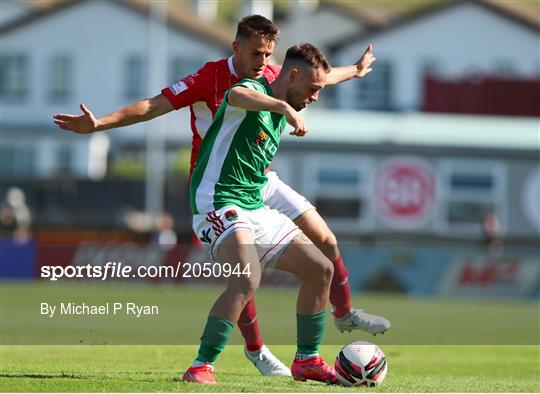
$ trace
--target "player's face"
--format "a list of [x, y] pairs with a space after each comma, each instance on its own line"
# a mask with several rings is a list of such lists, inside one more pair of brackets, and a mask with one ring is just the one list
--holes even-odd
[[251, 37], [248, 39], [239, 39], [233, 43], [233, 49], [236, 61], [236, 70], [240, 79], [248, 78], [254, 79], [262, 77], [265, 69], [268, 64], [274, 48], [275, 43], [273, 41], [256, 37]]
[[290, 76], [291, 85], [287, 92], [287, 101], [295, 110], [299, 111], [318, 99], [320, 90], [324, 88], [327, 80], [327, 73], [321, 68], [306, 68], [304, 69], [300, 69], [297, 74]]

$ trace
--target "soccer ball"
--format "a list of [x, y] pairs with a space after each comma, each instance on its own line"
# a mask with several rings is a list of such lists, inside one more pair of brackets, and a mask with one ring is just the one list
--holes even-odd
[[343, 347], [340, 351], [335, 362], [335, 369], [338, 380], [343, 386], [357, 386], [362, 385], [370, 387], [374, 387], [381, 384], [384, 380], [386, 376], [388, 368], [386, 359], [382, 350], [377, 346], [371, 343], [362, 341], [355, 341]]

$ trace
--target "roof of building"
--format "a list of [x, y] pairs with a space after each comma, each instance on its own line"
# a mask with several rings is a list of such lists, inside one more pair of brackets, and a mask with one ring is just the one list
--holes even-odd
[[434, 2], [424, 7], [419, 7], [409, 12], [402, 15], [388, 15], [386, 22], [382, 22], [378, 25], [372, 25], [371, 28], [340, 40], [330, 46], [330, 51], [337, 51], [353, 43], [395, 30], [430, 16], [436, 13], [440, 13], [463, 4], [473, 4], [483, 7], [487, 10], [503, 16], [536, 32], [540, 32], [540, 6], [534, 8], [525, 6], [519, 2], [495, 0], [478, 0], [474, 2], [463, 0], [445, 1]]
[[[183, 32], [222, 48], [228, 50], [230, 49], [232, 40], [234, 36], [234, 31], [232, 27], [224, 25], [214, 21], [209, 22], [200, 18], [187, 6], [179, 2], [175, 2], [167, 7], [167, 23], [169, 27]], [[84, 3], [86, 2], [82, 0], [59, 1], [57, 0], [46, 0], [35, 3], [34, 11], [20, 18], [6, 24], [0, 28], [0, 34], [4, 35], [17, 30], [32, 23], [42, 20], [50, 16]], [[150, 5], [151, 0], [117, 0], [111, 3], [122, 6], [129, 10], [136, 12], [148, 18], [151, 12]]]
[[319, 5], [319, 9], [327, 9], [349, 18], [355, 19], [363, 24], [368, 28], [372, 28], [372, 29], [384, 27], [390, 22], [388, 13], [381, 9], [374, 7], [368, 2], [361, 2], [355, 3], [340, 1], [322, 1]]

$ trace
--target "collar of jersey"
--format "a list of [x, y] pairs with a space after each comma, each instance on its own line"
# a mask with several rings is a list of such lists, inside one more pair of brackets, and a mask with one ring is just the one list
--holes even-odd
[[239, 78], [237, 73], [234, 67], [233, 61], [233, 57], [232, 54], [229, 58], [228, 56], [227, 62], [229, 69], [232, 75], [236, 77], [237, 79]]

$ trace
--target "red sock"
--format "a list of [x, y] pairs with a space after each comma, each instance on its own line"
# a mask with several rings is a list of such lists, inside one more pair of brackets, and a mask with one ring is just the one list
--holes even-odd
[[253, 297], [246, 305], [242, 311], [240, 317], [238, 321], [238, 325], [242, 335], [244, 337], [247, 349], [247, 350], [252, 352], [260, 350], [264, 344], [261, 336], [257, 319], [257, 315], [255, 301]]
[[341, 253], [334, 262], [334, 273], [331, 284], [330, 291], [330, 301], [333, 306], [333, 313], [337, 318], [344, 316], [351, 308], [351, 301], [350, 288], [348, 280], [348, 272], [341, 255]]

